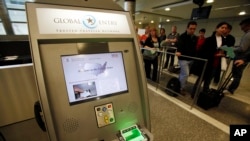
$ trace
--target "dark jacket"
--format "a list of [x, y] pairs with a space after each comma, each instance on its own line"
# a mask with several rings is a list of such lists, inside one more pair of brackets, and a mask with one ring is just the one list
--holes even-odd
[[235, 37], [230, 34], [228, 35], [225, 37], [224, 36], [225, 45], [227, 45], [229, 47], [233, 47], [235, 44]]
[[163, 35], [159, 36], [159, 41], [160, 43], [166, 39], [166, 35]]
[[[154, 43], [151, 36], [149, 36], [146, 40], [144, 46], [148, 46], [149, 47], [154, 48]], [[158, 42], [158, 46], [160, 49], [160, 41], [159, 43], [160, 40], [158, 36], [157, 38]]]
[[[196, 51], [197, 37], [194, 35], [191, 36], [186, 33], [188, 32], [185, 32], [179, 36], [177, 44], [177, 52], [181, 52], [181, 55], [189, 56], [194, 57], [196, 57]], [[191, 59], [186, 57], [180, 56], [177, 58], [180, 60], [193, 60]]]
[[[214, 63], [216, 58], [215, 55], [218, 50], [217, 47], [217, 43], [215, 33], [213, 33], [211, 37], [206, 38], [205, 42], [197, 54], [197, 57], [200, 58], [207, 59], [207, 64], [204, 76], [211, 76], [209, 75], [205, 75], [211, 73], [213, 68], [214, 68]], [[204, 61], [196, 61], [197, 64], [194, 64], [196, 67], [196, 72], [193, 74], [200, 75], [204, 66]], [[222, 45], [224, 45], [226, 44], [225, 39], [224, 41], [222, 36]], [[220, 60], [219, 58], [219, 63], [218, 67], [220, 67]]]

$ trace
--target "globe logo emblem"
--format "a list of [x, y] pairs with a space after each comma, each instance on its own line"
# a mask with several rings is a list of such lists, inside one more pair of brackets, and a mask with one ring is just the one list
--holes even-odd
[[96, 26], [97, 28], [97, 23], [95, 18], [94, 17], [90, 15], [85, 15], [87, 16], [84, 16], [83, 20], [83, 24], [87, 27], [91, 29], [95, 28]]

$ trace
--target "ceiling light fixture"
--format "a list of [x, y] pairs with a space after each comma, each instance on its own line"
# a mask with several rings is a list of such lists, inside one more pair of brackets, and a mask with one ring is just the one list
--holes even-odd
[[213, 3], [215, 1], [213, 0], [207, 0], [206, 3]]
[[245, 15], [247, 13], [245, 11], [241, 11], [241, 13], [240, 11], [238, 15]]
[[154, 23], [153, 19], [151, 22], [152, 23]]
[[168, 20], [167, 18], [166, 22], [170, 22], [169, 18]]
[[168, 7], [164, 9], [166, 10], [164, 11], [168, 11], [172, 10]]

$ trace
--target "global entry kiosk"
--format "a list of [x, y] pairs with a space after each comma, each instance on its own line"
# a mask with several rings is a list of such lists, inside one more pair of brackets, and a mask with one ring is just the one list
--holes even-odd
[[[32, 3], [26, 3], [27, 14], [31, 51], [36, 81], [38, 89], [39, 99], [39, 104], [41, 107], [42, 117], [37, 114], [38, 123], [43, 124], [48, 135], [49, 140], [54, 141], [72, 141], [76, 140], [93, 141], [152, 141], [154, 136], [150, 133], [151, 127], [150, 122], [149, 107], [146, 78], [144, 73], [143, 64], [133, 23], [130, 14], [117, 7], [103, 9], [93, 8], [91, 5], [98, 3], [89, 1], [90, 5], [85, 6], [60, 5], [56, 4]], [[99, 5], [104, 2], [98, 2]]]

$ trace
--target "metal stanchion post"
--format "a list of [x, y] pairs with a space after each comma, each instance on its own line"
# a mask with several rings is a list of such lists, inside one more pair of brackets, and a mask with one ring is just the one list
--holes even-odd
[[156, 89], [157, 90], [160, 84], [159, 82], [161, 77], [163, 66], [165, 61], [166, 51], [166, 46], [162, 46], [163, 49], [161, 49], [163, 50], [158, 52], [161, 53], [160, 60], [160, 62], [158, 66], [159, 66], [157, 77], [158, 83]]
[[190, 105], [190, 109], [192, 109], [194, 105], [197, 101], [198, 99], [201, 86], [201, 84], [203, 80], [204, 74], [206, 69], [207, 63], [207, 59], [203, 59], [201, 60], [205, 61], [203, 68], [202, 73], [199, 80], [197, 89], [196, 89], [193, 102], [191, 106]]

